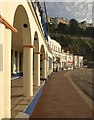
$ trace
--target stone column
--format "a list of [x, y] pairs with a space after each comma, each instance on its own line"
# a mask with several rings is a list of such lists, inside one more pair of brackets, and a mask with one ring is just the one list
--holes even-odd
[[48, 59], [46, 59], [46, 77], [49, 75], [48, 70]]
[[36, 52], [34, 54], [34, 85], [39, 86], [40, 86], [40, 53]]
[[4, 80], [4, 64], [5, 66], [4, 61], [4, 51], [5, 37], [5, 26], [4, 25], [0, 23], [0, 57], [1, 55], [0, 60], [0, 80], [1, 78], [0, 83], [0, 120], [3, 118], [4, 118], [4, 106], [5, 108], [4, 101], [4, 90], [5, 86], [4, 88], [5, 83], [4, 85], [5, 80], [4, 82], [5, 78]]
[[33, 96], [33, 48], [32, 48], [29, 46], [23, 46], [24, 48], [23, 53], [24, 51], [23, 56], [23, 92], [24, 96]]
[[53, 60], [51, 58], [51, 74], [53, 71]]
[[11, 40], [12, 34], [10, 29], [5, 29], [5, 34], [4, 49], [4, 113], [5, 117], [4, 115], [5, 118], [10, 118], [11, 116]]
[[42, 78], [45, 79], [46, 79], [46, 58], [43, 58], [42, 65]]
[[60, 70], [62, 70], [63, 64], [64, 63], [60, 62]]
[[49, 66], [49, 58], [47, 58], [47, 77], [50, 73]]

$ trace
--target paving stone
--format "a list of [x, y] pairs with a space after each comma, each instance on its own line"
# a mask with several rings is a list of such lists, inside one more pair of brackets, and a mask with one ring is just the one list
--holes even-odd
[[16, 100], [12, 100], [12, 105], [20, 104], [18, 103], [20, 102], [24, 99], [14, 99]]
[[28, 105], [29, 103], [29, 101], [25, 100], [23, 100], [18, 104], [23, 105]]
[[12, 110], [11, 113], [11, 117], [14, 118], [15, 118], [15, 117], [18, 113], [18, 111], [16, 111]]
[[29, 115], [22, 112], [19, 112], [15, 118], [22, 118], [20, 119], [26, 118], [26, 120], [29, 120]]
[[32, 96], [28, 97], [25, 97], [24, 100], [30, 101], [32, 98]]
[[[12, 81], [12, 91], [11, 95], [12, 93], [11, 102], [12, 116], [14, 119], [15, 115], [16, 115], [20, 112], [22, 112], [27, 106], [31, 100], [32, 100], [33, 96], [27, 97], [23, 96], [23, 86], [22, 88], [23, 84], [23, 80], [20, 78], [21, 79], [13, 80]], [[36, 88], [35, 93], [37, 90]]]
[[26, 107], [26, 105], [17, 105], [14, 109], [14, 111], [18, 111], [22, 112]]

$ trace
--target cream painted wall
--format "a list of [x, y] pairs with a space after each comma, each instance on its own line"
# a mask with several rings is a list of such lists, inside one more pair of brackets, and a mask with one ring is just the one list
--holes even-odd
[[[30, 25], [31, 31], [31, 39], [32, 39], [31, 43], [33, 46], [34, 41], [33, 43], [34, 38], [34, 34], [36, 30], [37, 31], [39, 39], [39, 47], [40, 45], [39, 49], [43, 43], [45, 50], [46, 51], [48, 52], [48, 57], [49, 55], [52, 59], [52, 56], [50, 52], [48, 51], [48, 47], [47, 47], [45, 39], [44, 41], [44, 36], [43, 36], [41, 31], [40, 31], [38, 23], [34, 13], [34, 11], [30, 3], [30, 1], [28, 4], [26, 0], [23, 0], [23, 2], [18, 0], [15, 1], [17, 2], [6, 2], [8, 3], [4, 2], [3, 1], [2, 16], [4, 17], [8, 20], [7, 21], [13, 25], [13, 21], [15, 12], [18, 6], [21, 5], [24, 7], [28, 15]], [[4, 12], [3, 10], [4, 8]]]
[[[0, 117], [2, 118], [7, 117], [5, 118], [10, 118], [11, 116], [11, 86], [11, 56], [10, 57], [11, 53], [11, 31], [8, 29], [3, 28], [5, 26], [0, 23], [0, 28], [1, 28], [0, 30], [2, 29], [2, 32], [0, 31], [0, 34], [3, 34], [1, 35], [0, 36], [0, 44], [3, 44], [4, 46], [4, 50], [3, 54], [4, 60], [3, 59], [4, 69], [3, 71], [0, 71], [0, 77], [2, 80], [0, 82], [0, 99], [1, 97], [0, 102]], [[44, 46], [45, 52], [47, 52], [49, 57], [52, 58], [52, 54], [49, 51], [45, 40], [36, 18], [34, 11], [31, 5], [25, 0], [21, 1], [17, 0], [14, 2], [4, 0], [0, 5], [2, 6], [2, 10], [0, 11], [2, 16], [12, 25], [13, 25], [14, 20], [14, 16], [18, 6], [21, 5], [25, 10], [28, 16], [29, 20], [30, 27], [31, 31], [31, 45], [33, 45], [34, 41], [34, 35], [35, 31], [37, 31], [39, 39], [39, 51], [41, 47], [42, 44]], [[26, 39], [24, 37], [24, 44], [27, 45], [28, 43], [26, 42], [27, 36]], [[30, 67], [30, 68], [33, 72], [33, 68]], [[32, 94], [32, 92], [31, 90], [30, 93], [27, 94]], [[33, 52], [29, 53], [33, 55]], [[20, 17], [23, 19], [23, 16]], [[33, 59], [33, 57], [29, 58], [32, 59]], [[30, 77], [29, 75], [29, 79], [31, 79]], [[7, 99], [7, 103], [6, 101]], [[20, 14], [21, 16], [21, 13]]]
[[[26, 41], [28, 40], [30, 36], [29, 37], [26, 35], [23, 40], [24, 40], [23, 43], [24, 45], [28, 45], [29, 44], [34, 45], [34, 36], [36, 31], [38, 35], [39, 45], [39, 53], [42, 45], [44, 46], [45, 54], [47, 53], [48, 59], [49, 57], [52, 58], [54, 55], [55, 57], [57, 56], [61, 58], [61, 55], [64, 53], [60, 53], [61, 51], [61, 47], [59, 43], [54, 40], [51, 40], [50, 38], [51, 43], [51, 47], [52, 47], [52, 43], [56, 48], [57, 46], [57, 51], [58, 51], [58, 47], [60, 49], [59, 52], [58, 52], [54, 51], [52, 57], [52, 53], [49, 51], [48, 47], [48, 43], [45, 39], [43, 34], [43, 30], [42, 32], [38, 23], [37, 19], [32, 6], [30, 2], [32, 1], [27, 2], [26, 0], [20, 0], [22, 1], [17, 0], [14, 2], [12, 2], [8, 0], [2, 0], [4, 1], [0, 3], [0, 13], [12, 26], [14, 22], [14, 19], [15, 13], [19, 5], [22, 6], [28, 17], [29, 23], [28, 23], [30, 27], [31, 33], [31, 39], [30, 43]], [[12, 35], [10, 30], [5, 28], [5, 26], [4, 25], [0, 23], [0, 44], [4, 45], [3, 46], [3, 70], [0, 71], [0, 79], [1, 77], [0, 84], [0, 116], [1, 118], [4, 117], [10, 118], [11, 116], [11, 75], [11, 41]], [[33, 48], [29, 49], [24, 49], [26, 54], [28, 53], [31, 55], [26, 57], [30, 58], [29, 59], [29, 62], [31, 65], [29, 69], [30, 70], [29, 73], [29, 74], [33, 74], [33, 72], [30, 72], [31, 71], [33, 71], [33, 56], [32, 58], [33, 52]], [[31, 78], [31, 76], [28, 76], [28, 78], [31, 85], [34, 77]], [[46, 65], [46, 60], [44, 60], [44, 63], [46, 67], [43, 69], [48, 69], [49, 66], [48, 63]], [[19, 17], [20, 15], [22, 19], [26, 20], [24, 19], [24, 15], [22, 15], [22, 11], [20, 11]], [[47, 77], [47, 73], [46, 72], [50, 73], [50, 71], [45, 71], [44, 76], [45, 77]], [[28, 95], [32, 95], [34, 93], [31, 91], [29, 91]], [[25, 59], [24, 63], [27, 64], [27, 60]], [[25, 34], [25, 30], [24, 29], [23, 34]], [[16, 47], [15, 49], [17, 49]], [[28, 74], [27, 72], [26, 74]], [[6, 101], [7, 99], [7, 103]]]
[[[4, 45], [5, 33], [5, 26], [1, 24], [0, 25], [0, 52], [1, 52], [0, 56], [2, 53], [3, 57], [0, 58], [0, 63], [1, 65], [0, 66], [2, 66], [2, 68], [0, 68], [0, 119], [3, 118], [4, 114], [4, 69], [3, 71], [4, 67], [4, 61], [3, 63], [1, 59], [4, 59]], [[2, 32], [2, 30], [3, 30], [3, 31]]]

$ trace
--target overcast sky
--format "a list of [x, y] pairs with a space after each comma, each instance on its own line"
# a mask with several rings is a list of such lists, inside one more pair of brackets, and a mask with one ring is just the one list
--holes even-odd
[[[50, 1], [50, 3], [49, 0], [47, 0], [46, 1], [47, 11], [49, 16], [54, 17], [61, 17], [69, 19], [72, 19], [73, 18], [79, 21], [80, 22], [85, 20], [90, 23], [92, 23], [92, 0], [86, 0], [84, 3], [84, 0], [76, 0], [78, 2], [73, 2], [74, 0], [62, 0], [62, 3], [61, 0], [59, 0], [56, 2], [57, 1], [51, 0]], [[51, 2], [51, 1], [55, 1], [54, 2]], [[59, 1], [61, 2], [58, 2]]]

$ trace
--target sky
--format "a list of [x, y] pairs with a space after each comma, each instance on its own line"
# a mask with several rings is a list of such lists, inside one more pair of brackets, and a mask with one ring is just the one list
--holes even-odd
[[92, 0], [85, 0], [87, 1], [83, 0], [76, 0], [76, 2], [73, 1], [75, 0], [58, 0], [57, 2], [53, 0], [49, 2], [49, 0], [48, 1], [46, 0], [46, 4], [47, 10], [48, 15], [52, 17], [62, 17], [60, 18], [64, 17], [62, 18], [73, 19], [71, 18], [78, 20], [79, 22], [86, 21], [90, 23], [92, 23]]

